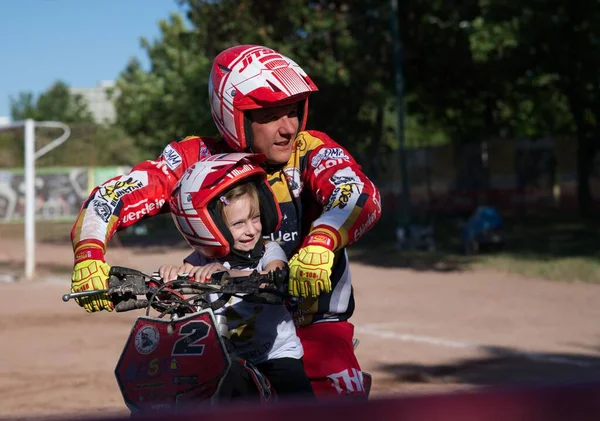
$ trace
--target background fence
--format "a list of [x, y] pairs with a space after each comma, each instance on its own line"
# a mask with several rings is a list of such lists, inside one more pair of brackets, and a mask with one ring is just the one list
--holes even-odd
[[[469, 212], [482, 203], [496, 206], [505, 211], [575, 210], [577, 206], [576, 183], [576, 143], [568, 139], [542, 139], [537, 141], [497, 140], [474, 144], [453, 144], [408, 150], [408, 172], [412, 208], [417, 211], [440, 213]], [[70, 166], [69, 164], [93, 163], [110, 161], [112, 154], [107, 155], [101, 140], [92, 141], [75, 130], [73, 138], [40, 160], [36, 173], [36, 217], [40, 220], [73, 220], [82, 202], [93, 187], [109, 178], [128, 171], [130, 165], [112, 166]], [[363, 154], [356, 157], [382, 190], [385, 214], [396, 214], [401, 193], [401, 177], [397, 152], [375, 156]], [[24, 213], [23, 169], [6, 166], [0, 170], [0, 222], [21, 222]], [[590, 181], [595, 207], [600, 203], [600, 162], [596, 162]], [[137, 156], [131, 153], [129, 145], [123, 144], [124, 154], [118, 158], [132, 163]]]
[[[413, 149], [408, 150], [407, 158], [412, 209], [437, 213], [470, 212], [479, 204], [494, 205], [504, 211], [573, 211], [577, 209], [577, 175], [576, 158], [577, 144], [570, 139], [558, 138], [533, 141], [519, 140], [493, 140], [481, 143], [465, 144], [450, 144], [442, 146]], [[365, 155], [361, 161], [376, 180], [383, 193], [386, 212], [395, 212], [398, 208], [401, 183], [398, 154], [391, 154], [374, 163]], [[590, 180], [591, 191], [595, 210], [600, 203], [600, 163], [596, 160]]]

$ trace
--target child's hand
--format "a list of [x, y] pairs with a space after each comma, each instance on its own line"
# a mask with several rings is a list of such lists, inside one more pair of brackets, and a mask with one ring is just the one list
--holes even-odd
[[198, 266], [194, 267], [189, 271], [189, 275], [194, 277], [197, 282], [205, 283], [209, 281], [212, 275], [217, 272], [227, 271], [228, 269], [219, 263], [211, 263], [204, 266]]
[[166, 282], [176, 279], [180, 275], [188, 273], [195, 267], [188, 263], [183, 264], [185, 265], [180, 266], [164, 265], [160, 266], [158, 273], [162, 279]]

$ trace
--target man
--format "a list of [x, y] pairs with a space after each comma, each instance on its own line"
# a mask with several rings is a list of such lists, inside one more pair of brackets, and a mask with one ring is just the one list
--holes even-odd
[[[76, 258], [71, 287], [74, 292], [106, 288], [109, 267], [104, 257], [107, 242], [116, 231], [163, 211], [177, 181], [199, 158], [220, 152], [247, 151], [266, 155], [268, 179], [277, 198], [284, 218], [279, 231], [271, 235], [272, 240], [278, 241], [290, 259], [289, 292], [303, 299], [293, 314], [303, 346], [305, 367], [317, 395], [341, 394], [364, 397], [363, 377], [352, 346], [353, 326], [347, 321], [355, 309], [346, 246], [358, 240], [378, 221], [381, 211], [379, 192], [346, 150], [322, 132], [305, 130], [309, 95], [318, 89], [304, 71], [292, 60], [267, 47], [243, 45], [224, 50], [214, 59], [209, 82], [209, 93], [213, 118], [221, 135], [219, 139], [191, 136], [169, 144], [158, 159], [137, 164], [128, 175], [111, 179], [95, 189], [84, 203], [71, 234]], [[92, 298], [79, 298], [78, 303], [88, 311], [112, 310], [112, 304], [106, 294]]]

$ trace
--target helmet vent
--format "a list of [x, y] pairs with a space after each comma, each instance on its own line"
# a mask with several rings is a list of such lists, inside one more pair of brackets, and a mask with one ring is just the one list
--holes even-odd
[[225, 66], [224, 65], [218, 64], [218, 68], [224, 73], [230, 73], [231, 71], [232, 70]]
[[268, 85], [270, 86], [273, 91], [274, 92], [276, 93], [281, 92], [281, 89], [276, 85], [271, 82], [272, 81], [267, 80]]
[[292, 68], [281, 68], [273, 71], [273, 76], [279, 80], [289, 92], [290, 95], [294, 95], [299, 94], [306, 92], [309, 88], [306, 81]]

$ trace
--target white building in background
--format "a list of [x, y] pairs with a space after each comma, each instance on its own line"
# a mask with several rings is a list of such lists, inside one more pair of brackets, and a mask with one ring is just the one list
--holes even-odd
[[113, 99], [110, 99], [107, 90], [115, 87], [115, 81], [101, 81], [96, 87], [84, 88], [86, 87], [79, 88], [71, 87], [70, 90], [72, 95], [79, 95], [87, 102], [88, 108], [92, 115], [96, 123], [111, 124], [116, 121], [116, 112], [114, 104], [114, 99], [115, 95], [113, 95]]
[[0, 116], [0, 127], [5, 126], [7, 126], [12, 123], [11, 120], [11, 118], [7, 116]]

